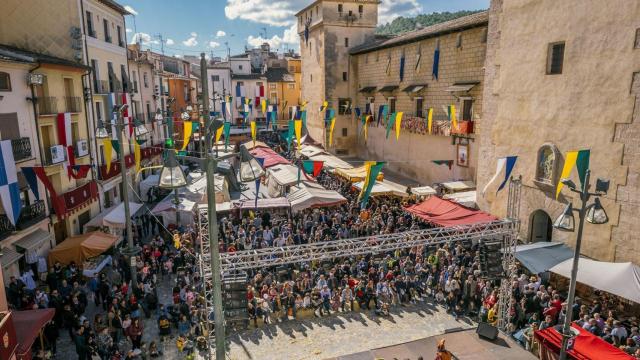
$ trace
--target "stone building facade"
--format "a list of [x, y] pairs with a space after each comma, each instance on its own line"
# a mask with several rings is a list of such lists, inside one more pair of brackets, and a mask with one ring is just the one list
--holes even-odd
[[[425, 185], [456, 179], [475, 180], [478, 145], [474, 138], [474, 129], [482, 117], [482, 97], [488, 12], [478, 13], [390, 38], [377, 38], [351, 49], [351, 86], [348, 99], [364, 112], [367, 107], [371, 108], [377, 119], [368, 130], [368, 138], [366, 143], [360, 126], [357, 132], [357, 144], [353, 147], [359, 158], [387, 161], [387, 167]], [[378, 108], [383, 105], [389, 105], [389, 113], [404, 112], [400, 140], [391, 135], [387, 140], [385, 124], [377, 125]], [[448, 105], [455, 105], [459, 124], [457, 128], [452, 129], [447, 110]], [[433, 121], [432, 134], [428, 133], [426, 122], [428, 108], [433, 108]], [[456, 161], [459, 147], [468, 149], [466, 162]], [[452, 168], [435, 164], [432, 160], [455, 160]], [[434, 60], [436, 49], [439, 53], [437, 64], [438, 76], [434, 76]], [[403, 75], [400, 79], [401, 58], [404, 58]]]
[[[564, 241], [573, 246], [576, 237], [575, 233], [558, 231], [550, 226], [569, 202], [578, 203], [579, 199], [565, 189], [556, 202], [555, 190], [568, 150], [591, 149], [592, 190], [596, 177], [611, 180], [608, 194], [600, 198], [610, 220], [602, 226], [586, 223], [581, 253], [597, 260], [640, 263], [640, 244], [637, 239], [640, 224], [637, 220], [640, 209], [640, 54], [640, 3], [634, 0], [617, 0], [605, 3], [597, 0], [577, 1], [528, 0], [514, 1], [492, 0], [490, 9], [483, 111], [478, 169], [478, 188], [482, 189], [495, 172], [496, 158], [512, 155], [519, 156], [513, 175], [522, 177], [522, 191], [519, 206], [521, 224], [520, 236], [523, 241]], [[506, 216], [507, 190], [496, 195], [491, 191], [484, 197], [478, 196], [479, 207], [499, 216]], [[574, 171], [573, 181], [580, 184]]]

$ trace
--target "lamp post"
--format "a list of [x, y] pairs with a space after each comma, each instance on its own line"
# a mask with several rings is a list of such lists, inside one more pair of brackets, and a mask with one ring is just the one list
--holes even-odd
[[[579, 218], [579, 223], [577, 236], [573, 259], [568, 297], [564, 322], [562, 332], [563, 338], [562, 345], [559, 356], [560, 360], [565, 360], [567, 357], [567, 347], [569, 339], [572, 337], [571, 328], [572, 319], [578, 268], [584, 223], [585, 220], [590, 223], [595, 224], [604, 224], [608, 222], [608, 217], [597, 196], [605, 195], [608, 190], [609, 182], [605, 180], [598, 179], [596, 185], [596, 192], [593, 193], [589, 192], [590, 170], [587, 168], [582, 189], [576, 189], [576, 185], [570, 179], [562, 179], [561, 182], [565, 185], [573, 192], [578, 194], [581, 201], [580, 209], [574, 209], [571, 203], [568, 204], [563, 212], [553, 224], [554, 228], [564, 231], [574, 231], [575, 227], [575, 221], [573, 211], [578, 212]], [[596, 196], [594, 202], [588, 205], [587, 203], [592, 196]]]
[[[128, 185], [126, 173], [126, 166], [124, 154], [124, 146], [122, 133], [125, 126], [122, 113], [129, 107], [128, 103], [123, 105], [114, 107], [113, 111], [117, 116], [117, 120], [115, 126], [120, 146], [120, 159], [119, 159], [121, 170], [122, 192], [122, 196], [124, 204], [126, 233], [127, 241], [127, 247], [121, 250], [122, 253], [129, 258], [129, 262], [133, 289], [137, 288], [137, 270], [135, 260], [135, 256], [140, 252], [139, 248], [134, 246], [129, 204]], [[100, 123], [98, 128], [96, 131], [96, 137], [99, 139], [104, 139], [109, 137], [108, 131], [104, 128], [104, 124]]]

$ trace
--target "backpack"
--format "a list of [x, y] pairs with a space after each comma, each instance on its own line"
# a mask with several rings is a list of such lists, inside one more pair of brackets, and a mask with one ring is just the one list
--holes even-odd
[[166, 319], [160, 319], [159, 323], [159, 327], [164, 329], [169, 327], [170, 326], [170, 322]]

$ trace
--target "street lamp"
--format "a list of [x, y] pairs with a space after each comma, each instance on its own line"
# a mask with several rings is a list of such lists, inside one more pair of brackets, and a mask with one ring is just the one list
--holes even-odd
[[136, 120], [134, 124], [135, 124], [135, 128], [136, 136], [142, 136], [148, 134], [149, 131], [148, 130], [144, 124], [138, 120]]
[[[575, 184], [570, 179], [563, 179], [560, 181], [573, 192], [579, 195], [581, 202], [580, 209], [574, 209], [570, 202], [563, 212], [552, 225], [559, 230], [566, 231], [574, 231], [575, 223], [573, 212], [578, 212], [579, 218], [579, 223], [577, 236], [573, 259], [569, 290], [565, 317], [562, 332], [563, 338], [562, 345], [559, 356], [559, 360], [566, 360], [568, 340], [572, 337], [571, 326], [573, 311], [573, 304], [575, 300], [575, 293], [580, 252], [584, 223], [584, 219], [593, 224], [604, 224], [608, 222], [608, 217], [598, 197], [606, 194], [608, 187], [608, 181], [598, 179], [596, 185], [596, 192], [593, 193], [589, 192], [590, 183], [589, 185], [591, 171], [587, 168], [582, 189], [577, 189]], [[597, 196], [592, 204], [586, 205], [592, 196]]]
[[[137, 288], [137, 271], [135, 257], [140, 251], [139, 247], [134, 246], [130, 211], [129, 204], [128, 185], [126, 173], [126, 166], [124, 154], [123, 137], [122, 133], [124, 130], [125, 126], [123, 118], [123, 113], [129, 106], [127, 103], [122, 105], [113, 107], [113, 111], [117, 116], [117, 121], [115, 125], [116, 130], [121, 149], [120, 158], [122, 189], [122, 194], [124, 205], [127, 245], [128, 246], [121, 250], [121, 253], [129, 258], [130, 269], [133, 289]], [[99, 139], [105, 139], [109, 137], [109, 135], [102, 122], [99, 122], [96, 137]]]

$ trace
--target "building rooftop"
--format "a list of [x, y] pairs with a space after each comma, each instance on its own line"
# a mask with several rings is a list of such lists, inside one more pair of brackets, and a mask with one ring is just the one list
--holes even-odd
[[287, 69], [283, 68], [269, 68], [264, 75], [268, 82], [295, 82], [294, 76], [289, 73]]
[[232, 79], [241, 80], [258, 80], [266, 78], [263, 74], [259, 73], [252, 73], [250, 74], [233, 74], [231, 75]]
[[249, 58], [249, 54], [245, 53], [243, 54], [231, 55], [230, 58], [233, 59]]
[[371, 40], [360, 45], [353, 47], [350, 51], [351, 55], [361, 54], [373, 51], [396, 46], [442, 35], [448, 33], [483, 26], [488, 24], [488, 11], [481, 12], [437, 24], [390, 38], [386, 37], [375, 37]]
[[111, 0], [99, 0], [99, 2], [104, 4], [105, 5], [118, 12], [122, 15], [131, 15], [131, 13], [127, 11], [124, 7], [115, 1]]
[[60, 65], [74, 67], [84, 69], [88, 69], [89, 67], [77, 62], [48, 55], [34, 52], [17, 48], [7, 45], [0, 44], [0, 60], [27, 63], [39, 63]]

